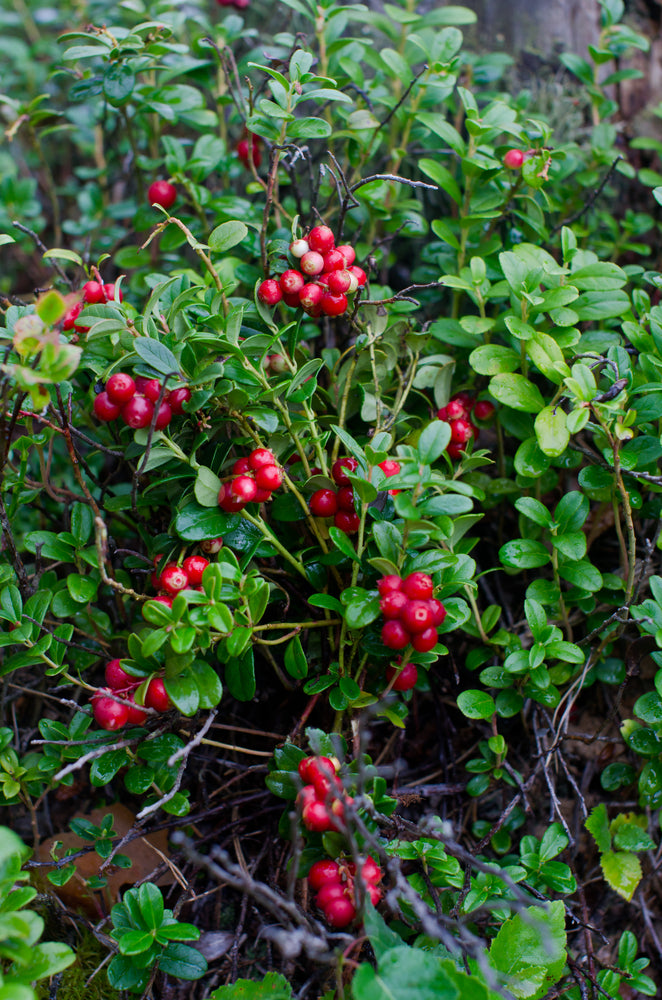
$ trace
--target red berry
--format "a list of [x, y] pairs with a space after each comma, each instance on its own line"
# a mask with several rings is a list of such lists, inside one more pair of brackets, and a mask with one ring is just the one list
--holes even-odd
[[249, 465], [252, 470], [256, 470], [265, 465], [276, 465], [276, 459], [274, 454], [270, 449], [264, 448], [255, 448], [248, 456]]
[[242, 510], [246, 502], [233, 494], [230, 484], [222, 484], [219, 492], [218, 501], [220, 507], [227, 513], [235, 513]]
[[145, 696], [145, 705], [159, 712], [167, 712], [172, 706], [172, 702], [166, 690], [163, 678], [159, 677], [154, 677], [149, 683]]
[[317, 517], [331, 517], [338, 511], [338, 504], [337, 495], [335, 491], [329, 488], [321, 488], [312, 494], [309, 501], [309, 507], [312, 514]]
[[99, 281], [87, 281], [83, 287], [82, 292], [84, 302], [88, 304], [96, 304], [105, 302], [105, 298], [103, 286]]
[[330, 859], [324, 859], [313, 863], [308, 874], [308, 881], [311, 888], [315, 891], [320, 890], [324, 884], [339, 882], [339, 866], [337, 862]]
[[428, 601], [415, 600], [411, 600], [403, 610], [401, 620], [405, 628], [412, 633], [419, 633], [433, 627], [435, 615]]
[[232, 495], [243, 504], [253, 501], [257, 491], [257, 486], [255, 480], [247, 475], [240, 475], [231, 481], [230, 486], [230, 490]]
[[473, 426], [470, 421], [464, 418], [460, 418], [452, 421], [450, 424], [451, 430], [451, 443], [458, 444], [466, 444], [474, 435]]
[[368, 884], [366, 888], [366, 893], [369, 897], [373, 906], [376, 906], [382, 898], [383, 894], [381, 890], [377, 886], [373, 884]]
[[173, 414], [180, 415], [183, 413], [183, 404], [191, 399], [192, 394], [190, 389], [185, 386], [171, 390], [168, 397], [168, 401]]
[[377, 884], [381, 879], [383, 874], [380, 867], [374, 859], [370, 856], [368, 856], [360, 869], [363, 879], [368, 883]]
[[282, 469], [274, 463], [270, 465], [263, 465], [258, 468], [255, 474], [255, 481], [258, 487], [263, 490], [272, 491], [277, 489], [282, 485], [284, 474]]
[[322, 273], [324, 266], [324, 257], [319, 253], [313, 250], [309, 250], [300, 260], [300, 267], [303, 272], [311, 277]]
[[168, 402], [163, 401], [160, 405], [157, 412], [157, 416], [155, 424], [155, 430], [163, 430], [170, 422], [172, 417], [172, 409]]
[[463, 453], [464, 449], [463, 445], [454, 442], [450, 442], [447, 447], [446, 452], [449, 457], [453, 459], [459, 459]]
[[283, 300], [285, 304], [293, 308], [296, 308], [300, 306], [300, 301], [299, 292], [293, 293], [283, 293]]
[[394, 591], [399, 591], [402, 587], [402, 579], [398, 576], [394, 574], [390, 574], [377, 581], [377, 588], [380, 595], [383, 596]]
[[346, 260], [344, 256], [340, 251], [333, 249], [324, 255], [324, 272], [332, 272], [338, 270], [344, 270], [346, 267]]
[[354, 905], [350, 899], [346, 898], [338, 898], [330, 901], [324, 911], [325, 919], [330, 926], [339, 929], [346, 927], [356, 918], [356, 910]]
[[447, 421], [454, 421], [466, 417], [468, 413], [467, 409], [459, 399], [451, 399], [445, 408], [445, 415], [444, 419]]
[[123, 298], [123, 294], [120, 287], [116, 289], [115, 283], [107, 283], [102, 286], [106, 301], [116, 301], [122, 302]]
[[355, 249], [350, 245], [340, 245], [335, 249], [342, 254], [345, 260], [345, 266], [348, 267], [355, 263], [356, 255]]
[[433, 620], [432, 624], [436, 627], [442, 624], [446, 616], [446, 610], [443, 604], [438, 599], [433, 598], [428, 601], [431, 608], [433, 616]]
[[310, 785], [315, 775], [334, 775], [336, 770], [334, 763], [329, 757], [323, 756], [309, 756], [301, 760], [298, 765], [298, 773], [304, 783]]
[[273, 306], [277, 304], [283, 297], [279, 283], [274, 279], [267, 279], [261, 283], [258, 288], [257, 295], [258, 299], [266, 305]]
[[251, 472], [251, 467], [247, 456], [244, 456], [237, 459], [232, 466], [232, 472], [237, 475], [245, 474]]
[[151, 379], [138, 376], [135, 381], [137, 391], [143, 395], [153, 403], [157, 402], [161, 393], [162, 385], [157, 379]]
[[356, 278], [360, 287], [362, 287], [366, 284], [367, 280], [367, 275], [363, 269], [355, 265], [352, 265], [347, 268]]
[[418, 673], [416, 665], [412, 663], [407, 663], [399, 668], [392, 666], [388, 667], [386, 673], [387, 679], [390, 683], [393, 678], [392, 689], [401, 692], [409, 690], [415, 687], [418, 677]]
[[150, 425], [154, 410], [154, 404], [142, 395], [135, 395], [121, 408], [121, 415], [126, 424], [135, 429], [146, 427]]
[[121, 411], [121, 407], [113, 403], [108, 396], [107, 391], [103, 391], [95, 397], [93, 405], [94, 412], [97, 418], [105, 422], [109, 422], [118, 418]]
[[347, 886], [339, 879], [332, 881], [328, 881], [321, 886], [316, 896], [316, 902], [320, 909], [325, 910], [334, 900], [348, 898], [347, 893]]
[[357, 459], [350, 457], [344, 457], [334, 461], [331, 472], [333, 479], [338, 486], [347, 486], [351, 485], [349, 479], [344, 471], [346, 469], [353, 473], [357, 469], [358, 465]]
[[136, 384], [133, 378], [126, 373], [118, 372], [111, 376], [106, 383], [105, 391], [112, 402], [117, 405], [121, 406], [130, 400], [134, 395], [136, 391]]
[[396, 475], [401, 471], [401, 466], [398, 461], [391, 459], [387, 459], [380, 463], [379, 462], [379, 467], [384, 473], [388, 477]]
[[403, 649], [410, 644], [411, 639], [410, 635], [403, 626], [400, 621], [392, 619], [385, 622], [381, 631], [381, 637], [383, 644], [389, 648], [396, 649]]
[[199, 555], [188, 556], [183, 562], [182, 568], [186, 574], [191, 585], [200, 585], [202, 582], [202, 576], [210, 561]]
[[259, 503], [266, 502], [270, 500], [272, 495], [272, 491], [258, 487], [253, 502]]
[[177, 190], [175, 186], [168, 181], [160, 180], [154, 182], [149, 186], [147, 194], [148, 200], [150, 204], [157, 204], [168, 210], [174, 203], [177, 197]]
[[406, 595], [412, 600], [428, 600], [433, 597], [434, 584], [430, 576], [422, 572], [413, 572], [403, 579], [403, 589]]
[[340, 510], [334, 516], [334, 522], [335, 526], [348, 535], [354, 534], [358, 531], [360, 524], [360, 518], [358, 514]]
[[[172, 608], [173, 603], [173, 599], [171, 596], [163, 595], [159, 595], [154, 597], [150, 598], [150, 601], [156, 602], [162, 604], [168, 608]], [[144, 605], [143, 608], [143, 617], [145, 617], [144, 614]]]
[[331, 229], [328, 226], [320, 225], [312, 228], [307, 238], [311, 250], [321, 253], [328, 253], [335, 245], [335, 238]]
[[442, 407], [438, 409], [436, 415], [437, 419], [441, 420], [448, 423], [447, 407]]
[[305, 280], [300, 271], [293, 269], [288, 269], [280, 276], [279, 283], [281, 289], [284, 294], [298, 295], [305, 285]]
[[104, 693], [104, 688], [100, 693], [92, 698], [93, 712], [94, 718], [97, 724], [102, 728], [108, 731], [115, 731], [120, 729], [128, 722], [129, 710], [128, 706], [124, 705], [110, 697], [108, 693]]
[[521, 169], [524, 161], [524, 154], [521, 150], [513, 148], [507, 151], [503, 160], [505, 166], [510, 169]]
[[434, 626], [427, 629], [411, 637], [411, 643], [414, 649], [418, 652], [427, 652], [434, 648], [438, 641], [438, 635]]
[[132, 692], [128, 694], [127, 699], [133, 704], [128, 709], [128, 723], [132, 725], [141, 725], [148, 719], [148, 713], [141, 707], [136, 704], [135, 699], [135, 694]]
[[342, 782], [338, 776], [333, 772], [324, 774], [317, 771], [312, 774], [312, 783], [315, 790], [316, 796], [320, 801], [325, 802], [329, 796], [334, 800], [343, 794], [344, 790]]
[[338, 294], [347, 293], [350, 289], [352, 275], [345, 269], [331, 271], [329, 275], [327, 284], [330, 292], [334, 294]]
[[200, 542], [200, 547], [208, 554], [216, 554], [223, 546], [223, 538], [215, 538], [213, 539], [205, 539]]
[[307, 240], [301, 239], [297, 239], [292, 242], [289, 247], [289, 250], [292, 256], [299, 259], [310, 250], [310, 246]]
[[160, 575], [160, 581], [161, 589], [171, 596], [176, 596], [179, 592], [188, 588], [189, 584], [189, 579], [187, 574], [183, 568], [175, 564], [168, 564]]
[[63, 330], [66, 331], [73, 329], [80, 331], [86, 329], [77, 326], [76, 321], [83, 308], [83, 302], [78, 302], [69, 309], [68, 309], [64, 316], [63, 323]]
[[[249, 168], [250, 146], [248, 137], [239, 140], [236, 146], [237, 155], [244, 167]], [[252, 134], [253, 159], [253, 163], [256, 168], [260, 166], [262, 159], [262, 155], [259, 147], [261, 141], [259, 136]], [[223, 5], [233, 5], [238, 9], [243, 9], [249, 5], [249, 0], [231, 0], [231, 3], [226, 3]]]
[[338, 505], [341, 510], [351, 513], [355, 513], [354, 496], [354, 491], [352, 486], [345, 486], [338, 489], [337, 494]]
[[334, 828], [333, 822], [323, 802], [317, 801], [313, 801], [304, 805], [302, 812], [302, 821], [308, 830], [312, 832], [325, 832]]
[[380, 611], [385, 619], [400, 619], [410, 602], [406, 595], [401, 591], [392, 591], [385, 594], [380, 600]]
[[306, 785], [298, 792], [296, 799], [297, 803], [302, 809], [309, 804], [314, 802], [318, 802], [314, 787], [311, 785]]
[[311, 283], [307, 283], [299, 294], [299, 302], [301, 306], [306, 312], [313, 313], [321, 309], [321, 304], [324, 294], [323, 288], [319, 284]]
[[327, 315], [334, 317], [344, 314], [347, 310], [348, 302], [346, 295], [342, 294], [335, 294], [328, 292], [323, 295], [321, 304], [322, 312]]
[[114, 691], [125, 690], [140, 683], [140, 679], [132, 676], [125, 672], [120, 663], [120, 659], [113, 659], [106, 664], [105, 673], [106, 684]]
[[469, 391], [461, 391], [451, 396], [451, 401], [456, 402], [460, 402], [467, 412], [470, 412], [473, 408], [475, 404], [475, 398]]
[[476, 402], [473, 413], [475, 418], [481, 421], [485, 421], [491, 418], [495, 411], [495, 407], [492, 402], [485, 400], [480, 400]]

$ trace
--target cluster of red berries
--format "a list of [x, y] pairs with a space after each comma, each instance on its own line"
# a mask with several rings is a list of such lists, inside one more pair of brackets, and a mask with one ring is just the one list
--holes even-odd
[[300, 307], [313, 318], [323, 314], [334, 317], [344, 314], [348, 307], [348, 296], [367, 283], [366, 271], [354, 264], [356, 257], [355, 249], [349, 244], [336, 246], [334, 232], [327, 226], [321, 225], [313, 228], [306, 238], [294, 240], [290, 245], [290, 254], [299, 261], [299, 270], [292, 268], [285, 271], [279, 279], [271, 278], [262, 282], [258, 289], [258, 298], [266, 305], [273, 306], [282, 300], [289, 306]]
[[433, 596], [434, 585], [431, 577], [423, 572], [414, 572], [403, 578], [395, 574], [382, 577], [376, 585], [380, 596], [380, 609], [385, 621], [381, 631], [382, 642], [389, 648], [400, 650], [410, 645], [418, 652], [427, 652], [434, 648], [438, 641], [437, 627], [442, 624], [446, 616], [444, 605]]
[[250, 5], [250, 0], [217, 0], [217, 3], [221, 6], [225, 7], [232, 6], [239, 10], [245, 9]]
[[[202, 576], [209, 563], [205, 557], [198, 555], [193, 555], [184, 559], [181, 565], [169, 562], [159, 574], [155, 569], [151, 575], [151, 582], [154, 588], [159, 591], [159, 595], [151, 599], [172, 608], [173, 599], [182, 591], [195, 589], [202, 590]], [[207, 551], [218, 551], [222, 545], [222, 539], [217, 539], [213, 542], [220, 542], [217, 548], [208, 548]]]
[[[133, 377], [126, 373], [118, 372], [109, 378], [103, 391], [96, 395], [93, 406], [95, 415], [102, 421], [109, 422], [121, 417], [126, 424], [135, 429], [150, 426], [162, 389], [162, 384], [156, 379], [150, 379], [139, 376]], [[173, 416], [183, 414], [183, 404], [191, 399], [191, 390], [185, 386], [166, 391], [158, 409], [155, 426], [155, 430], [162, 430], [169, 424]]]
[[121, 288], [116, 288], [114, 283], [104, 283], [92, 280], [85, 283], [82, 290], [82, 300], [68, 309], [64, 316], [62, 326], [63, 331], [73, 330], [78, 333], [87, 333], [87, 327], [78, 325], [76, 322], [85, 305], [103, 304], [116, 299], [121, 302], [123, 298]]
[[343, 785], [336, 772], [339, 766], [336, 761], [324, 756], [311, 756], [299, 761], [298, 772], [304, 784], [297, 798], [302, 808], [302, 822], [309, 831], [321, 833], [341, 830], [344, 824], [345, 804], [353, 802], [351, 797], [345, 795]]
[[[355, 904], [354, 881], [357, 869], [353, 862], [326, 859], [315, 862], [308, 873], [308, 882], [312, 890], [316, 892], [316, 903], [322, 911], [329, 926], [339, 929], [348, 926], [356, 917], [357, 913]], [[382, 890], [377, 886], [382, 877], [382, 872], [378, 863], [369, 855], [361, 866], [360, 873], [364, 883], [366, 893], [375, 907], [382, 897]]]
[[453, 396], [445, 407], [440, 408], [437, 412], [437, 418], [449, 424], [451, 429], [451, 438], [446, 450], [450, 458], [458, 459], [470, 441], [479, 437], [480, 429], [471, 420], [472, 415], [477, 419], [483, 421], [488, 420], [493, 414], [496, 407], [489, 401], [476, 401], [468, 392], [459, 392]]
[[[334, 462], [331, 471], [332, 477], [338, 489], [328, 488], [320, 488], [311, 495], [309, 502], [310, 513], [317, 517], [328, 518], [333, 517], [335, 526], [349, 535], [356, 533], [361, 520], [355, 510], [355, 497], [353, 488], [344, 470], [355, 471], [359, 463], [352, 457], [344, 457]], [[378, 464], [388, 478], [400, 472], [401, 466], [396, 460], [388, 459]]]
[[[113, 659], [107, 663], [105, 671], [106, 688], [100, 689], [92, 698], [93, 713], [96, 723], [102, 728], [109, 731], [115, 731], [123, 728], [126, 724], [141, 725], [146, 721], [148, 714], [143, 708], [135, 702], [135, 689], [143, 682], [143, 678], [136, 678], [125, 672], [119, 659]], [[154, 676], [150, 681], [145, 692], [144, 705], [158, 712], [166, 712], [173, 706], [165, 688], [163, 677]], [[122, 699], [117, 701], [114, 695]]]
[[174, 203], [177, 197], [177, 188], [171, 183], [164, 180], [159, 180], [154, 182], [149, 186], [147, 194], [148, 200], [150, 204], [157, 204], [168, 210]]
[[221, 509], [229, 513], [240, 512], [248, 502], [267, 502], [271, 497], [272, 493], [282, 485], [284, 473], [271, 450], [264, 448], [256, 448], [248, 456], [237, 459], [231, 469], [235, 477], [220, 487], [218, 502]]

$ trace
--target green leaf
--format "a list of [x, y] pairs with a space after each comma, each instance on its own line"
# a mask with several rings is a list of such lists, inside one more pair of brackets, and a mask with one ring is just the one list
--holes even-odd
[[521, 358], [519, 353], [508, 347], [490, 344], [480, 346], [473, 351], [469, 357], [469, 362], [472, 368], [481, 375], [492, 376], [502, 373], [511, 373], [517, 371], [521, 364]]
[[567, 426], [566, 414], [560, 406], [554, 407], [550, 405], [545, 407], [537, 414], [534, 425], [537, 440], [540, 448], [544, 454], [553, 457], [557, 457], [565, 451], [570, 439], [570, 433]]
[[136, 81], [135, 74], [129, 65], [124, 62], [111, 63], [105, 72], [103, 80], [103, 91], [110, 104], [116, 107], [122, 106], [128, 102], [133, 92]]
[[424, 465], [430, 465], [440, 457], [450, 441], [451, 429], [447, 421], [433, 420], [422, 432], [418, 441], [417, 448], [419, 460]]
[[159, 963], [159, 971], [178, 978], [188, 980], [197, 980], [207, 972], [207, 961], [199, 951], [187, 945], [176, 943], [170, 943], [164, 951]]
[[308, 673], [308, 664], [307, 659], [302, 647], [300, 638], [297, 634], [288, 644], [285, 651], [284, 660], [285, 668], [290, 676], [298, 680], [306, 677]]
[[323, 119], [313, 117], [309, 117], [289, 122], [287, 126], [287, 134], [288, 138], [306, 139], [315, 138], [325, 138], [331, 135], [332, 131], [331, 125]]
[[627, 901], [630, 902], [642, 877], [642, 869], [639, 860], [635, 854], [628, 852], [620, 852], [608, 851], [601, 855], [600, 862], [605, 879], [612, 888]]
[[547, 564], [551, 558], [549, 551], [542, 543], [528, 539], [517, 539], [503, 545], [499, 551], [499, 558], [502, 564], [509, 567], [524, 569], [536, 568]]
[[362, 598], [356, 601], [350, 602], [345, 609], [345, 617], [348, 628], [353, 629], [363, 628], [368, 624], [377, 619], [380, 613], [379, 603], [380, 599], [378, 595], [366, 600]]
[[121, 954], [126, 955], [136, 955], [148, 951], [154, 943], [154, 939], [151, 933], [141, 930], [133, 929], [123, 934], [119, 941], [119, 949]]
[[210, 994], [210, 1000], [292, 1000], [293, 995], [292, 988], [286, 978], [279, 973], [271, 972], [266, 974], [263, 980], [259, 981], [243, 979], [237, 979], [233, 984], [220, 987]]
[[491, 379], [489, 385], [489, 392], [499, 402], [516, 410], [533, 413], [538, 413], [545, 405], [543, 397], [537, 387], [528, 379], [521, 375], [513, 374], [498, 374]]
[[97, 582], [87, 577], [82, 576], [78, 574], [69, 574], [67, 577], [67, 590], [74, 601], [81, 604], [85, 604], [92, 600], [96, 595], [98, 586]]
[[551, 527], [553, 520], [549, 511], [543, 503], [531, 497], [521, 497], [516, 500], [514, 505], [517, 510], [530, 520], [543, 527]]
[[346, 556], [356, 562], [360, 562], [359, 558], [354, 547], [346, 534], [340, 529], [334, 526], [329, 528], [329, 536], [336, 547]]
[[225, 683], [229, 693], [239, 701], [250, 701], [254, 697], [256, 688], [253, 651], [252, 647], [248, 647], [239, 657], [233, 657], [225, 666]]
[[189, 717], [193, 716], [199, 707], [200, 697], [199, 690], [194, 677], [191, 671], [187, 670], [177, 676], [173, 677], [166, 676], [165, 687], [168, 694], [176, 708], [184, 715]]
[[460, 693], [457, 699], [457, 705], [460, 710], [467, 718], [476, 719], [490, 719], [496, 710], [494, 699], [488, 693], [478, 690], [467, 690]]
[[138, 889], [138, 893], [137, 897], [139, 906], [147, 929], [157, 929], [162, 924], [164, 913], [164, 908], [163, 897], [159, 888], [152, 883], [148, 882], [142, 884]]
[[212, 470], [205, 466], [200, 466], [197, 471], [194, 489], [195, 496], [197, 500], [202, 506], [207, 508], [218, 507], [218, 499], [220, 490], [222, 485], [221, 481]]
[[553, 823], [548, 828], [543, 835], [540, 846], [540, 859], [544, 862], [548, 861], [555, 857], [567, 847], [569, 842], [568, 837], [560, 823]]
[[489, 955], [489, 962], [495, 970], [506, 976], [506, 988], [517, 997], [532, 1000], [543, 997], [561, 977], [566, 959], [565, 907], [561, 901], [548, 903], [546, 908], [538, 907], [529, 907], [505, 921], [491, 944]]
[[239, 221], [232, 220], [223, 223], [215, 228], [210, 234], [208, 242], [209, 248], [216, 253], [224, 253], [244, 240], [248, 233], [248, 229], [246, 225]]
[[140, 358], [152, 369], [160, 375], [181, 375], [178, 361], [172, 352], [157, 340], [145, 337], [139, 337], [133, 341], [133, 348]]
[[585, 821], [585, 826], [592, 835], [596, 842], [599, 850], [602, 854], [609, 851], [611, 847], [611, 836], [609, 830], [609, 823], [607, 815], [606, 806], [601, 802], [598, 806], [594, 807]]
[[614, 834], [613, 840], [614, 846], [621, 850], [635, 852], [647, 850], [655, 850], [656, 844], [646, 831], [636, 824], [632, 823], [626, 823], [618, 827]]
[[90, 780], [92, 784], [97, 787], [101, 787], [109, 783], [121, 768], [127, 765], [128, 761], [127, 755], [125, 749], [115, 750], [111, 750], [93, 762], [90, 768]]
[[223, 513], [217, 507], [217, 495], [213, 507], [202, 506], [195, 502], [189, 502], [177, 515], [175, 519], [175, 529], [182, 540], [191, 542], [222, 537], [228, 529], [231, 524], [236, 523], [238, 517]]

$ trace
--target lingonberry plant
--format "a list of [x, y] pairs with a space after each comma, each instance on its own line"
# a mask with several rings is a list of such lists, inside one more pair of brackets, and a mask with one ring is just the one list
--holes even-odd
[[[21, 4], [21, 23], [0, 11], [0, 27], [37, 54], [29, 75], [9, 44], [3, 97], [6, 148], [0, 182], [0, 668], [7, 725], [0, 730], [0, 806], [34, 853], [8, 869], [18, 880], [31, 874], [60, 906], [78, 909], [108, 954], [108, 978], [119, 989], [156, 996], [176, 989], [166, 976], [201, 981], [198, 994], [226, 998], [251, 995], [413, 998], [656, 995], [637, 950], [659, 956], [653, 886], [662, 801], [662, 578], [660, 577], [662, 308], [655, 139], [626, 143], [615, 87], [638, 72], [621, 65], [648, 41], [623, 22], [621, 0], [600, 0], [601, 32], [588, 60], [567, 54], [561, 113], [530, 90], [514, 93], [502, 55], [470, 51], [460, 28], [476, 19], [467, 7], [434, 5], [423, 13], [411, 0], [376, 8], [330, 0]], [[34, 920], [10, 919], [0, 948], [0, 996], [30, 997], [30, 983], [56, 970], [66, 975], [67, 949], [36, 966]], [[125, 830], [84, 814], [92, 805], [124, 806]]]

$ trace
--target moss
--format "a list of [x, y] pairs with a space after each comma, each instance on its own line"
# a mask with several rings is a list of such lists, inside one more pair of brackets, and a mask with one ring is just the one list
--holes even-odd
[[[76, 961], [62, 973], [55, 996], [64, 1000], [120, 1000], [121, 995], [109, 985], [105, 967], [88, 983], [89, 978], [99, 966], [106, 956], [105, 950], [91, 933], [84, 931], [73, 948], [76, 953]], [[51, 996], [49, 979], [39, 981], [35, 988], [38, 1000], [47, 1000]]]

